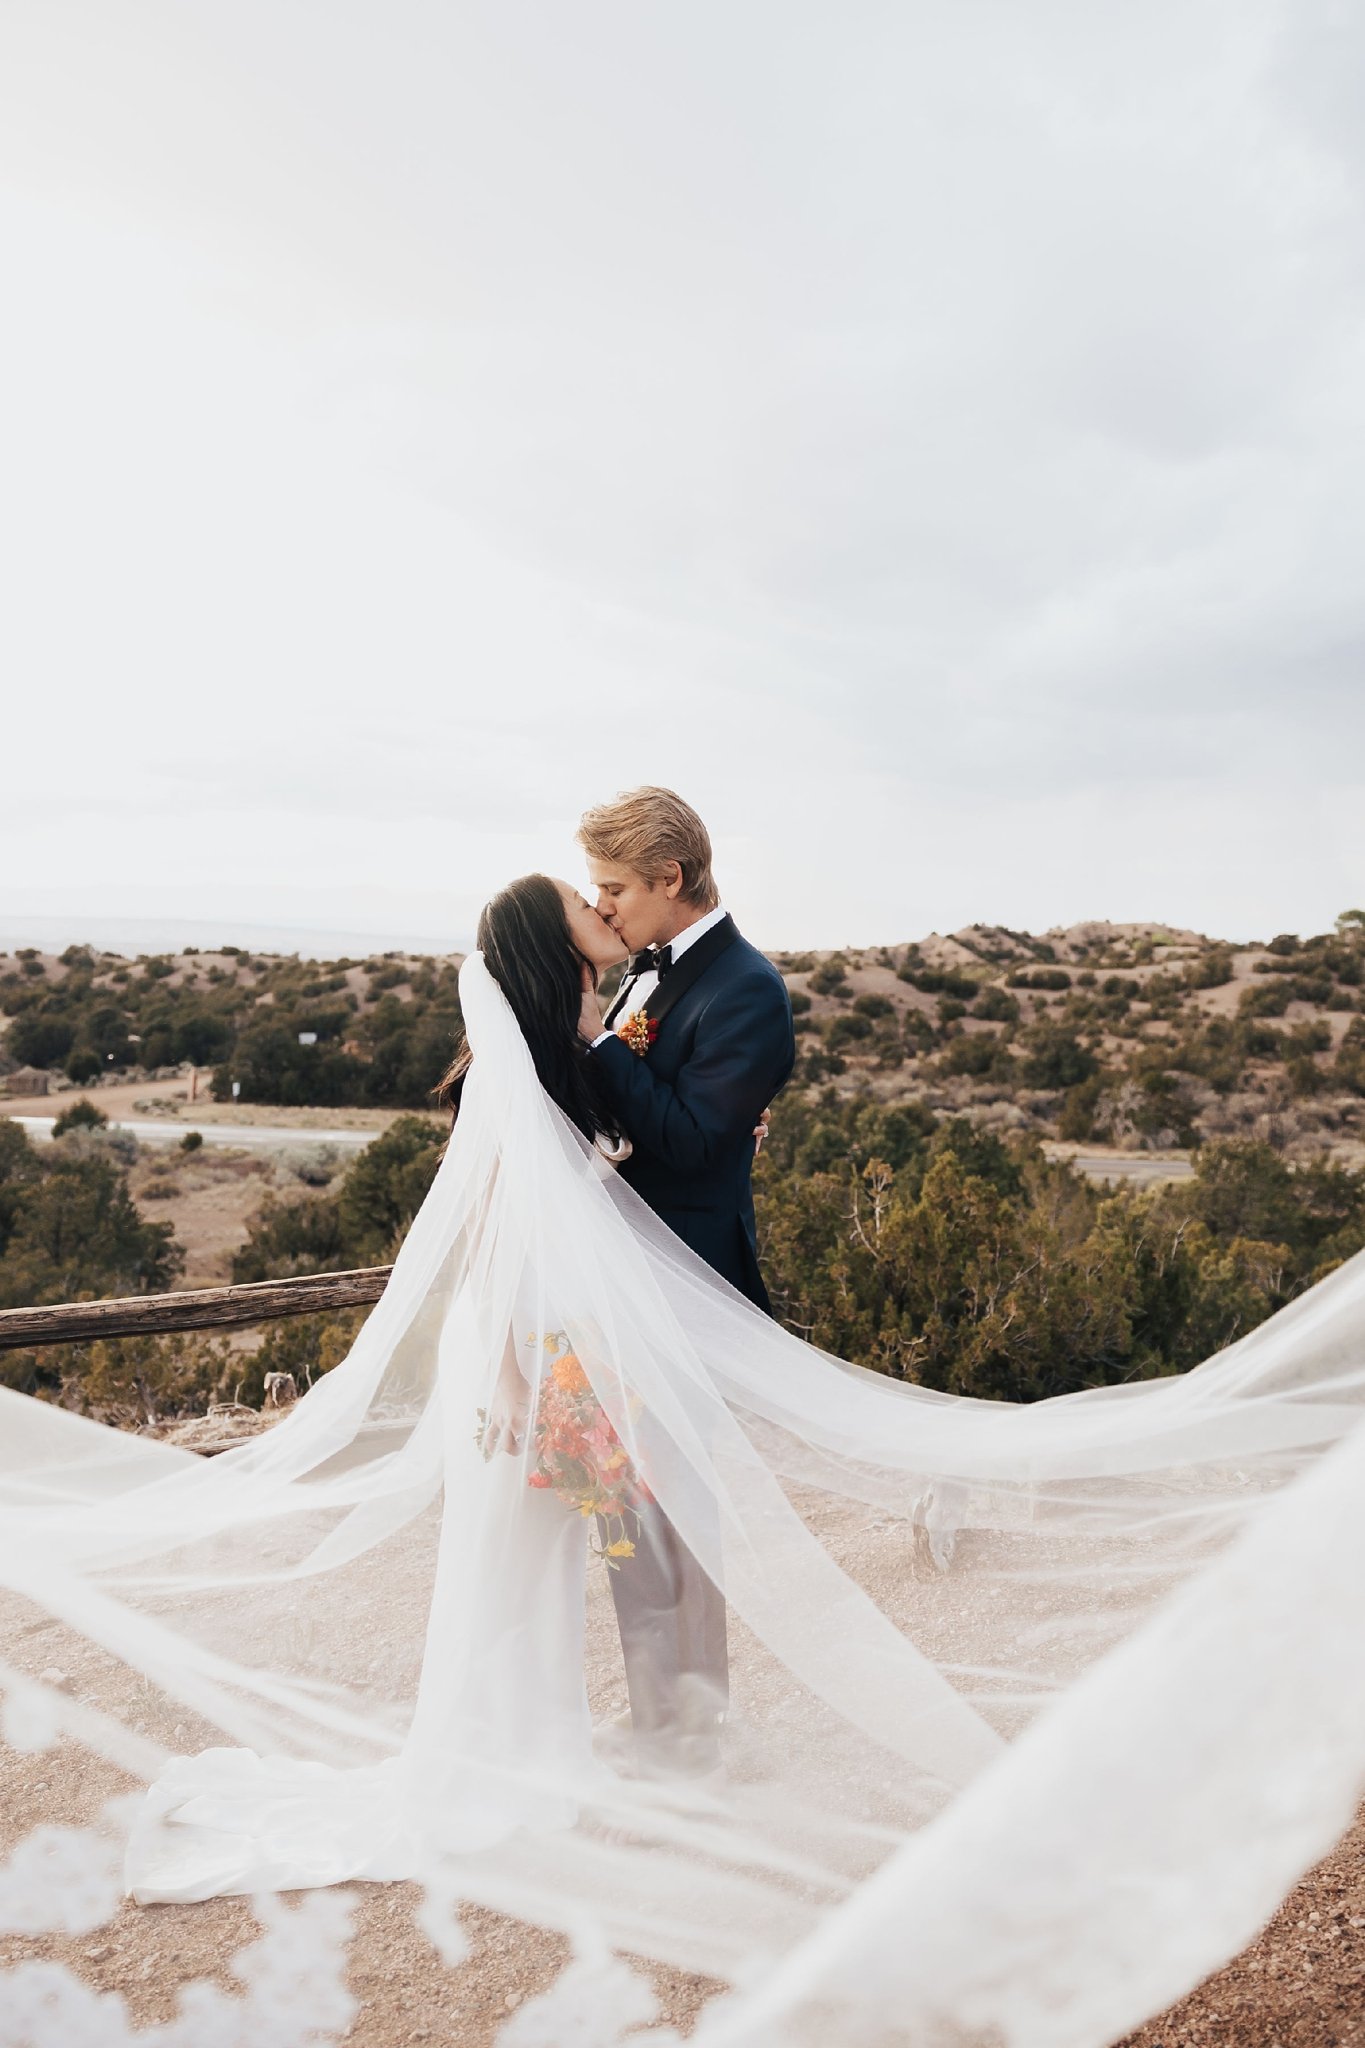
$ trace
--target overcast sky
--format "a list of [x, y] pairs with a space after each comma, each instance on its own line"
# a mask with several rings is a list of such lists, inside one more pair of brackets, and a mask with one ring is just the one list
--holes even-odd
[[1365, 895], [1365, 13], [1327, 0], [484, 0], [2, 0], [0, 7], [0, 678], [0, 915], [179, 918], [296, 925], [460, 940], [497, 883], [534, 865], [581, 878], [571, 832], [584, 804], [639, 781], [672, 782], [709, 818], [727, 902], [764, 944], [891, 941], [980, 919], [1037, 928], [1082, 917], [1157, 918], [1238, 937], [1320, 929]]

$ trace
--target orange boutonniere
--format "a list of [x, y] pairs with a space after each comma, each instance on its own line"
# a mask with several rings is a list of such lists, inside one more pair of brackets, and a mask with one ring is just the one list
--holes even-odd
[[644, 1057], [656, 1042], [659, 1026], [658, 1021], [643, 1010], [637, 1010], [627, 1015], [615, 1029], [615, 1033], [637, 1056]]

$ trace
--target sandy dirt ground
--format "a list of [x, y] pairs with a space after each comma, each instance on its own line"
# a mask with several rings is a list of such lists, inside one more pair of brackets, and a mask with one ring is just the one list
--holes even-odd
[[[1365, 2048], [1365, 1816], [1324, 1863], [1300, 1884], [1255, 1943], [1167, 2014], [1127, 2038], [1123, 2048]], [[409, 1884], [351, 1886], [353, 1929], [347, 1981], [359, 2007], [346, 2041], [356, 2048], [400, 2048], [429, 2041], [453, 2048], [491, 2048], [511, 2012], [552, 1982], [566, 1954], [560, 1937], [476, 1907], [462, 1915], [473, 1953], [460, 1967], [447, 1968], [416, 1921], [420, 1892]], [[248, 1901], [224, 1898], [186, 1906], [121, 1906], [109, 1923], [86, 1936], [0, 1939], [0, 1971], [30, 1957], [62, 1962], [96, 1990], [119, 1993], [136, 2025], [150, 2027], [174, 2017], [180, 1987], [202, 1977], [236, 1992], [230, 1959], [260, 1933]], [[839, 1503], [812, 1517], [829, 1548], [902, 1623], [915, 1613], [918, 1632], [942, 1652], [951, 1644], [956, 1600], [952, 1574], [935, 1574], [915, 1533]], [[0, 1749], [0, 1857], [42, 1822], [90, 1823], [105, 1800], [134, 1786], [116, 1769], [65, 1743], [32, 1756]], [[167, 1740], [166, 1705], [135, 1694], [127, 1672], [28, 1609], [18, 1618], [11, 1608], [1, 1619], [7, 1652], [23, 1669], [64, 1673], [64, 1688], [82, 1700], [131, 1714], [147, 1733]], [[590, 1572], [586, 1669], [595, 1716], [618, 1714], [625, 1703], [619, 1652], [604, 1572]], [[672, 2023], [688, 2033], [715, 1984], [639, 1961], [661, 2004], [656, 2027]], [[741, 1628], [732, 1634], [733, 1678], [740, 1709], [757, 1713], [774, 1704], [759, 1652]], [[194, 1748], [182, 1728], [175, 1748]]]
[[152, 1220], [169, 1222], [187, 1257], [175, 1287], [180, 1290], [215, 1286], [230, 1282], [232, 1254], [246, 1241], [249, 1224], [267, 1192], [280, 1200], [300, 1199], [309, 1191], [296, 1175], [267, 1155], [204, 1147], [188, 1155], [144, 1147], [130, 1173], [130, 1189], [141, 1213]]

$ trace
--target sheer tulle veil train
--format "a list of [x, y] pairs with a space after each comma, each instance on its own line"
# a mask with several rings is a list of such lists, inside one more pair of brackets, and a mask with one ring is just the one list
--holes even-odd
[[[402, 1877], [424, 1883], [436, 1917], [471, 1899], [568, 1932], [587, 1957], [615, 1947], [713, 1974], [736, 1986], [703, 2020], [698, 2041], [1100, 2044], [1160, 2008], [1238, 1948], [1349, 1821], [1365, 1772], [1365, 1256], [1194, 1373], [1018, 1407], [935, 1395], [820, 1354], [759, 1314], [669, 1235], [546, 1096], [502, 992], [475, 953], [460, 974], [473, 1059], [455, 1132], [382, 1297], [348, 1356], [271, 1432], [209, 1463], [8, 1393], [0, 1401], [1, 1681], [9, 1740], [66, 1739], [109, 1756], [146, 1786], [128, 1812], [127, 1883], [145, 1901]], [[631, 1464], [729, 1604], [734, 1668], [725, 1785], [617, 1775], [593, 1738], [604, 1704], [585, 1687], [585, 1637], [610, 1626], [587, 1519], [530, 1481], [535, 1413], [521, 1454], [485, 1459], [476, 1440], [511, 1334], [541, 1400], [553, 1359], [571, 1350]], [[84, 1699], [43, 1685], [54, 1639], [83, 1646]], [[632, 2013], [604, 1990], [594, 2039], [609, 2043]]]

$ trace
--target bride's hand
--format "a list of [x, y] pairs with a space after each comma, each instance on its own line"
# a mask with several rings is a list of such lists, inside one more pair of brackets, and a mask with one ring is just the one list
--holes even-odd
[[591, 968], [585, 960], [582, 966], [582, 999], [578, 1029], [580, 1036], [589, 1044], [600, 1035], [604, 1027], [604, 1023]]
[[759, 1121], [754, 1130], [755, 1151], [756, 1155], [761, 1152], [762, 1146], [769, 1133], [769, 1128], [771, 1117], [771, 1108], [765, 1108], [761, 1114]]
[[489, 1461], [501, 1451], [509, 1455], [518, 1455], [524, 1447], [529, 1410], [529, 1391], [520, 1375], [515, 1374], [515, 1384], [503, 1375], [497, 1383], [480, 1443], [485, 1462]]

